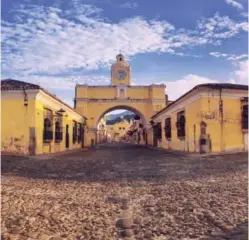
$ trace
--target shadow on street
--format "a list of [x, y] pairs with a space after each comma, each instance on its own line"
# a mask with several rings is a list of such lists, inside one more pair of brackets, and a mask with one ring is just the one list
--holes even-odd
[[165, 181], [192, 180], [207, 177], [212, 177], [222, 175], [226, 173], [247, 172], [248, 166], [247, 153], [241, 153], [235, 154], [204, 157], [191, 157], [187, 154], [175, 154], [164, 151], [153, 150], [146, 147], [126, 144], [110, 144], [108, 145], [101, 145], [86, 151], [81, 151], [62, 155], [44, 159], [13, 156], [2, 156], [2, 175], [12, 175], [29, 178], [40, 179], [75, 180], [89, 182], [118, 181], [126, 180]]

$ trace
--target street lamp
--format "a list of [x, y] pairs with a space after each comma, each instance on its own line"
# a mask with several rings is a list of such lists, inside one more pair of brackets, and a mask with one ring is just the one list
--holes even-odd
[[[61, 108], [60, 110], [56, 111], [56, 114], [62, 115], [67, 112], [65, 110]], [[69, 115], [66, 114], [63, 116], [67, 117]]]

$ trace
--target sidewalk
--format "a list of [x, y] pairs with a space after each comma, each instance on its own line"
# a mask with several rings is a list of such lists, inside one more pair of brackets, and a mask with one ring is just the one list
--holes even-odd
[[181, 157], [183, 156], [192, 157], [204, 157], [217, 156], [230, 155], [246, 153], [248, 154], [248, 151], [235, 151], [217, 152], [206, 153], [202, 154], [197, 152], [191, 152], [183, 151], [179, 150], [167, 149], [160, 147], [156, 147], [149, 145], [145, 146], [147, 147], [154, 150], [162, 151], [170, 153], [177, 155]]
[[81, 151], [85, 151], [89, 149], [87, 148], [79, 148], [75, 149], [67, 150], [63, 151], [54, 153], [50, 153], [34, 155], [27, 155], [15, 153], [5, 152], [1, 152], [1, 156], [19, 157], [23, 157], [31, 159], [39, 160], [40, 159], [50, 159], [51, 157], [55, 157], [60, 156], [71, 153], [76, 153]]

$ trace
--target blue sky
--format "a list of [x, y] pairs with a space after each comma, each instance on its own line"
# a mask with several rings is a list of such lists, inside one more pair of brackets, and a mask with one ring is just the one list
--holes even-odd
[[74, 94], [75, 83], [87, 83], [93, 85], [106, 85], [110, 83], [110, 66], [115, 60], [115, 56], [121, 50], [131, 64], [132, 72], [132, 83], [138, 85], [148, 85], [152, 83], [164, 83], [170, 99], [173, 100], [196, 85], [207, 82], [227, 82], [243, 84], [247, 84], [248, 68], [248, 24], [248, 0], [152, 0], [125, 1], [110, 0], [75, 0], [71, 1], [53, 0], [2, 0], [2, 78], [12, 78], [37, 83], [49, 90], [71, 105]]

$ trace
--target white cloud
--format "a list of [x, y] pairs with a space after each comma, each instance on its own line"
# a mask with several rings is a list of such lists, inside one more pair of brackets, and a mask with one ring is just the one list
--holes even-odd
[[8, 78], [17, 79], [23, 81], [29, 82], [40, 85], [42, 87], [46, 89], [48, 88], [50, 89], [67, 90], [74, 89], [76, 84], [80, 84], [99, 85], [107, 85], [111, 83], [109, 78], [107, 76], [99, 75], [94, 75], [74, 76], [75, 75], [68, 76], [62, 77], [64, 76], [49, 76], [29, 75], [21, 75], [23, 76], [17, 75], [11, 75], [13, 76], [8, 76]]
[[217, 52], [212, 52], [208, 53], [212, 56], [213, 56], [217, 58], [226, 58], [224, 59], [235, 61], [243, 59], [248, 58], [248, 54], [243, 54], [239, 55], [229, 54]]
[[244, 17], [248, 18], [248, 12], [242, 12], [240, 15]]
[[230, 56], [226, 59], [235, 61], [243, 59], [248, 58], [248, 55], [247, 54], [243, 54], [241, 55], [237, 55], [239, 56], [233, 55]]
[[234, 0], [225, 0], [226, 3], [240, 10], [244, 9], [244, 7], [242, 6], [243, 5], [238, 2]]
[[169, 98], [169, 100], [173, 101], [175, 100], [185, 93], [190, 90], [197, 85], [207, 83], [216, 83], [219, 81], [212, 79], [211, 79], [193, 74], [189, 74], [178, 80], [173, 81], [159, 82], [159, 84], [165, 84], [166, 86], [166, 94], [168, 94]]
[[[209, 78], [193, 74], [189, 74], [184, 76], [180, 79], [172, 81], [162, 81], [157, 83], [160, 84], [165, 84], [166, 86], [166, 94], [168, 94], [169, 98], [169, 100], [175, 100], [197, 85], [201, 84], [210, 83], [222, 83], [218, 80]], [[228, 82], [236, 84], [241, 84], [248, 85], [248, 60], [244, 61], [242, 61], [235, 65], [238, 69], [237, 69], [233, 72], [231, 74], [234, 78], [229, 81]]]
[[137, 8], [138, 7], [138, 3], [136, 2], [127, 2], [125, 3], [120, 5], [121, 8], [131, 8], [129, 9]]
[[112, 23], [100, 16], [102, 10], [92, 5], [82, 5], [78, 0], [72, 2], [72, 9], [66, 11], [53, 7], [48, 7], [32, 5], [22, 5], [12, 10], [16, 18], [15, 24], [2, 20], [2, 69], [5, 74], [17, 74], [21, 73], [26, 75], [43, 74], [53, 74], [70, 73], [75, 69], [97, 69], [101, 67], [109, 67], [120, 48], [128, 58], [139, 53], [156, 52], [173, 53], [184, 55], [185, 53], [177, 53], [176, 49], [181, 49], [181, 52], [184, 48], [210, 44], [219, 44], [221, 39], [234, 36], [242, 31], [246, 31], [247, 26], [247, 22], [240, 22], [236, 23], [227, 17], [221, 17], [216, 14], [214, 18], [204, 19], [198, 23], [198, 30], [177, 29], [171, 24], [165, 21], [152, 21], [146, 20], [140, 17], [135, 17], [123, 20], [117, 23]]
[[238, 84], [241, 84], [248, 85], [248, 65], [249, 61], [247, 60], [243, 61], [242, 61], [238, 63], [238, 67], [239, 69], [234, 71], [232, 74], [233, 78], [233, 79], [230, 80], [230, 82]]
[[248, 30], [248, 23], [246, 22], [236, 22], [228, 17], [229, 16], [220, 16], [217, 12], [214, 16], [214, 17], [206, 19], [207, 18], [205, 18], [198, 22], [197, 28], [199, 29], [200, 33], [200, 35], [209, 40], [209, 42], [220, 44], [220, 40], [229, 38], [233, 37], [239, 33], [244, 31], [247, 32]]
[[219, 58], [222, 57], [226, 57], [229, 55], [227, 54], [216, 52], [210, 52], [209, 54], [212, 56]]

